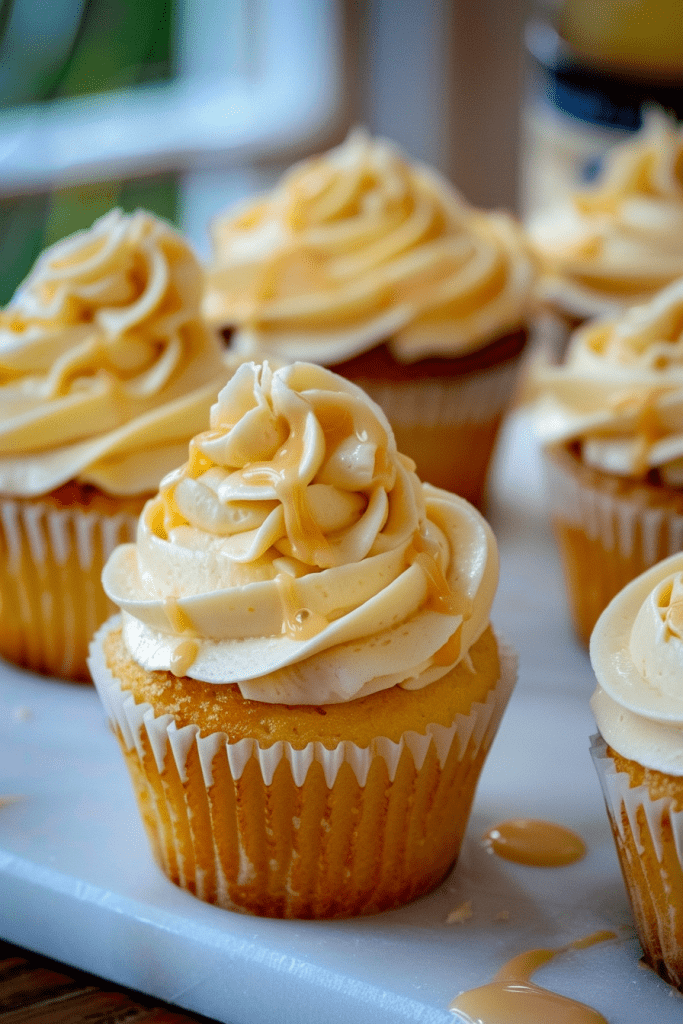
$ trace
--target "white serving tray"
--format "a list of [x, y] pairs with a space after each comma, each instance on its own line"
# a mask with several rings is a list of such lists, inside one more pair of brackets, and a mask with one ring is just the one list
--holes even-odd
[[[171, 885], [151, 861], [120, 753], [92, 688], [49, 680], [0, 664], [0, 796], [16, 796], [16, 801], [0, 807], [0, 937], [227, 1024], [347, 1024], [454, 1023], [448, 1004], [462, 990], [487, 983], [506, 960], [530, 948], [559, 946], [600, 929], [614, 928], [619, 938], [587, 949], [559, 955], [533, 977], [538, 984], [590, 1004], [612, 1024], [681, 1024], [683, 998], [642, 964], [599, 786], [588, 751], [593, 724], [587, 702], [594, 684], [587, 656], [575, 642], [567, 622], [559, 570], [543, 511], [537, 455], [527, 415], [520, 411], [509, 420], [496, 460], [491, 517], [501, 547], [501, 581], [492, 620], [520, 652], [520, 677], [483, 774], [460, 860], [450, 878], [435, 893], [399, 910], [368, 918], [337, 922], [281, 922], [234, 914], [202, 903]], [[577, 830], [589, 847], [584, 861], [570, 867], [545, 869], [513, 865], [485, 852], [479, 838], [496, 822], [515, 816], [549, 818]], [[471, 900], [472, 917], [460, 924], [447, 924], [448, 914]]]

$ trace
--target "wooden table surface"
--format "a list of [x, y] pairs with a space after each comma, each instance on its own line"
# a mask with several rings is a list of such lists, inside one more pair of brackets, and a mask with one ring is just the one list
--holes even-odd
[[103, 980], [20, 948], [0, 940], [0, 1024], [125, 1024], [213, 1024], [207, 1018], [184, 1012], [138, 993], [119, 988]]

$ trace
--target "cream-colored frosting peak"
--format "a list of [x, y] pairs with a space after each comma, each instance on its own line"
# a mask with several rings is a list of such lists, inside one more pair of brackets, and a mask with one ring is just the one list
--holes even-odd
[[628, 584], [613, 600], [601, 616], [591, 637], [590, 654], [598, 685], [590, 703], [600, 731], [607, 742], [623, 756], [635, 760], [647, 767], [672, 775], [683, 776], [683, 554], [679, 553], [659, 563]]
[[219, 217], [213, 228], [214, 258], [208, 272], [205, 312], [211, 323], [236, 329], [230, 343], [238, 353], [250, 357], [266, 351], [286, 360], [307, 359], [329, 366], [342, 362], [387, 340], [397, 360], [409, 363], [427, 356], [458, 356], [521, 326], [526, 320], [534, 273], [520, 230], [510, 216], [473, 211], [446, 181], [425, 166], [409, 163], [392, 144], [357, 129], [339, 147], [293, 167], [271, 194]]
[[93, 484], [111, 494], [135, 494], [155, 491], [162, 476], [183, 458], [189, 438], [203, 426], [216, 393], [228, 377], [220, 343], [201, 318], [202, 270], [185, 241], [165, 223], [142, 211], [129, 216], [115, 209], [86, 231], [76, 233], [45, 251], [0, 316], [0, 492], [21, 496], [43, 495], [71, 479]]
[[103, 584], [110, 597], [123, 610], [124, 638], [132, 657], [147, 670], [164, 669], [214, 683], [237, 683], [245, 697], [271, 702], [320, 704], [341, 702], [396, 685], [423, 686], [444, 674], [461, 660], [486, 627], [497, 581], [497, 547], [487, 522], [463, 499], [419, 482], [411, 461], [397, 452], [394, 437], [382, 410], [359, 388], [320, 366], [300, 362], [272, 371], [268, 364], [244, 363], [221, 392], [211, 412], [211, 429], [192, 439], [189, 462], [163, 480], [158, 496], [148, 502], [140, 519], [137, 543], [118, 548], [104, 569]]
[[542, 267], [540, 295], [579, 317], [612, 315], [634, 304], [645, 302], [658, 290], [683, 275], [683, 127], [654, 108], [647, 113], [642, 130], [604, 156], [604, 168], [594, 186], [573, 195], [563, 206], [542, 211], [529, 221], [529, 235]]
[[645, 478], [654, 469], [662, 481], [672, 486], [683, 486], [683, 278], [657, 294], [649, 303], [631, 309], [617, 319], [594, 322], [574, 333], [564, 365], [537, 367], [534, 384], [539, 393], [538, 419], [544, 440], [578, 440], [584, 463], [628, 478]]

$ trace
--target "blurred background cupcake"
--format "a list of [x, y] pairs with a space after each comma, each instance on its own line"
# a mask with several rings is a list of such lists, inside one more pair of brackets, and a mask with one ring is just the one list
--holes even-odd
[[514, 392], [520, 356], [527, 341], [534, 267], [513, 217], [474, 210], [433, 170], [407, 160], [394, 145], [356, 129], [340, 147], [295, 166], [268, 195], [230, 210], [213, 224], [213, 258], [208, 270], [205, 312], [210, 323], [223, 331], [233, 353], [246, 358], [273, 355], [282, 360], [308, 359], [329, 367], [363, 387], [383, 407], [393, 427], [399, 449], [414, 459], [422, 478], [479, 503], [498, 427]]
[[570, 609], [578, 636], [587, 644], [598, 616], [615, 594], [642, 570], [683, 547], [683, 278], [664, 289], [645, 305], [634, 307], [616, 319], [591, 322], [573, 334], [564, 364], [536, 368], [533, 381], [539, 392], [537, 412], [539, 430], [545, 441], [544, 452], [547, 499], [563, 566]]
[[172, 881], [203, 899], [229, 909], [277, 917], [339, 917], [386, 910], [431, 890], [446, 876], [458, 854], [480, 772], [515, 681], [515, 657], [496, 637], [488, 620], [498, 578], [497, 545], [487, 522], [463, 499], [422, 483], [397, 448], [386, 416], [358, 387], [319, 365], [296, 363], [279, 369], [245, 362], [221, 392], [211, 414], [211, 428], [192, 439], [189, 462], [168, 476], [142, 513], [137, 543], [118, 547], [105, 567], [103, 585], [123, 614], [104, 625], [92, 645], [92, 676], [120, 741], [155, 859]]
[[188, 439], [205, 421], [216, 391], [228, 377], [220, 344], [201, 319], [202, 270], [186, 242], [164, 222], [142, 211], [129, 216], [115, 210], [84, 230], [47, 249], [0, 316], [0, 654], [35, 671], [76, 679], [89, 678], [85, 660], [91, 634], [112, 610], [99, 584], [102, 567], [115, 544], [134, 538], [138, 516], [145, 501], [186, 450]]
[[655, 292], [683, 275], [683, 127], [662, 111], [652, 108], [645, 112], [643, 128], [605, 154], [598, 174], [593, 184], [572, 194], [567, 200], [532, 217], [528, 224], [529, 235], [540, 265], [539, 295], [544, 312], [557, 320], [562, 338], [589, 318], [617, 314], [652, 297]]
[[590, 654], [598, 685], [590, 702], [600, 732], [592, 738], [591, 752], [600, 779], [619, 858], [646, 962], [668, 982], [683, 992], [683, 696], [680, 685], [683, 674], [683, 554], [679, 553], [649, 569], [621, 591], [601, 616], [591, 638]]

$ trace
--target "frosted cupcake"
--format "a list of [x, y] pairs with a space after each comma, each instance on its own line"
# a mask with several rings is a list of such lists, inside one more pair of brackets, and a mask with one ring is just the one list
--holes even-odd
[[276, 370], [245, 362], [221, 392], [211, 414], [211, 429], [193, 439], [188, 463], [167, 477], [141, 516], [137, 543], [117, 548], [104, 569], [104, 588], [123, 613], [102, 628], [92, 645], [92, 674], [124, 753], [154, 856], [165, 873], [179, 886], [225, 908], [279, 917], [337, 917], [385, 910], [426, 892], [442, 881], [457, 857], [480, 770], [514, 682], [514, 658], [495, 638], [488, 619], [497, 579], [497, 545], [484, 519], [465, 500], [419, 482], [410, 460], [398, 453], [388, 420], [358, 387], [317, 365], [298, 363]]
[[645, 305], [633, 308], [619, 318], [590, 323], [573, 335], [564, 365], [538, 369], [535, 382], [541, 393], [538, 409], [539, 426], [545, 443], [546, 486], [552, 520], [563, 564], [571, 612], [579, 637], [587, 643], [598, 616], [614, 595], [630, 580], [661, 559], [683, 548], [683, 279], [665, 289]]
[[336, 149], [295, 166], [269, 195], [227, 212], [213, 226], [213, 261], [207, 274], [206, 317], [229, 336], [232, 350], [248, 359], [274, 355], [283, 361], [307, 360], [325, 365], [363, 387], [383, 407], [395, 431], [398, 448], [414, 459], [421, 477], [479, 503], [498, 426], [513, 393], [519, 357], [526, 340], [534, 270], [517, 225], [510, 216], [473, 210], [435, 171], [407, 160], [392, 144], [358, 130]]
[[568, 201], [537, 214], [528, 224], [529, 237], [540, 264], [539, 295], [561, 348], [570, 332], [590, 318], [619, 315], [630, 306], [647, 302], [658, 291], [683, 275], [683, 127], [655, 108], [647, 111], [642, 129], [605, 155], [603, 169], [593, 185], [573, 195]]
[[602, 615], [591, 638], [590, 653], [598, 684], [590, 703], [600, 732], [592, 739], [592, 753], [601, 782], [622, 869], [646, 962], [666, 980], [683, 992], [683, 690], [683, 555], [679, 553], [649, 569], [617, 595]]
[[138, 515], [162, 477], [182, 459], [189, 440], [205, 422], [216, 393], [228, 377], [221, 346], [201, 318], [202, 271], [187, 245], [169, 226], [144, 212], [128, 215], [115, 211], [46, 251], [0, 315], [0, 654], [13, 662], [44, 673], [76, 679], [88, 679], [86, 660], [90, 636], [113, 610], [100, 586], [103, 563], [118, 543], [134, 538]]

